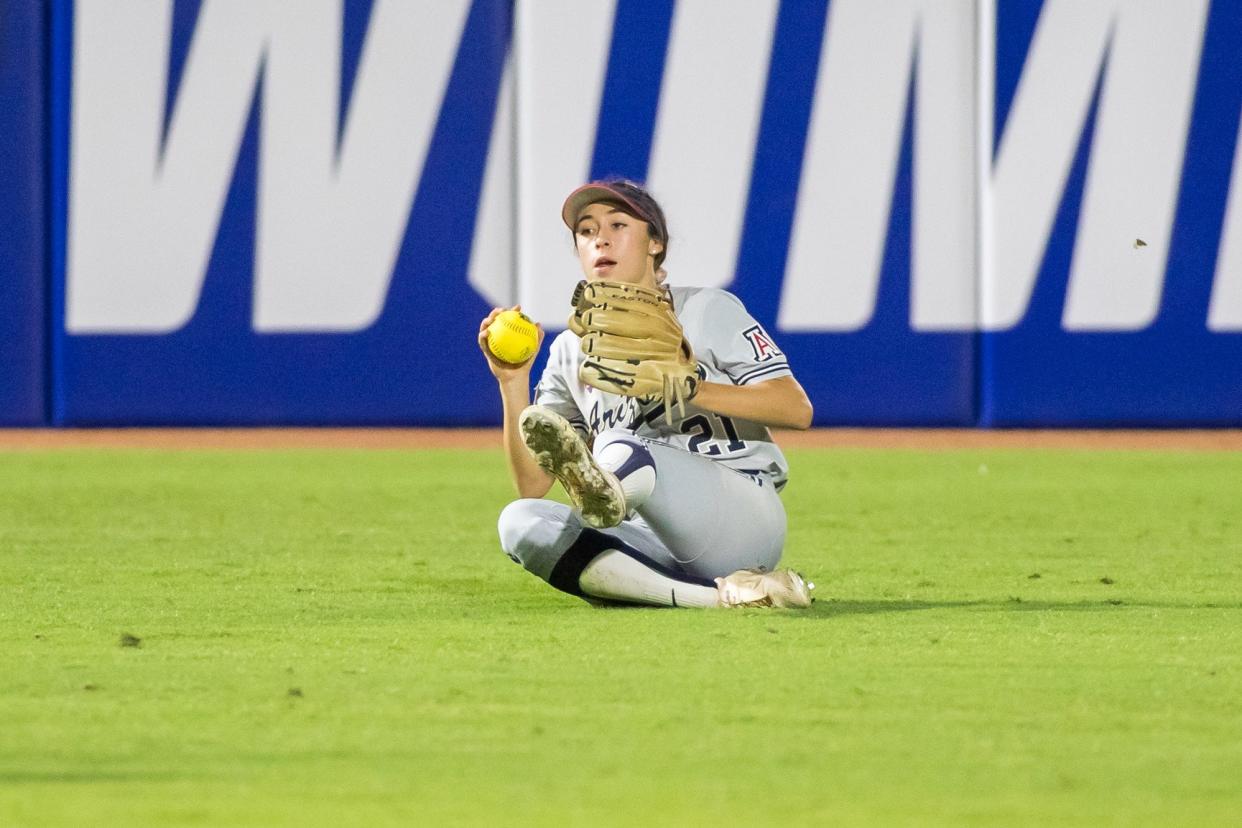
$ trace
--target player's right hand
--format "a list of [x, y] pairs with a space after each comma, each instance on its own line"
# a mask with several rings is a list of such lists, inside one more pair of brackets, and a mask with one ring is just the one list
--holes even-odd
[[535, 351], [535, 355], [524, 363], [517, 365], [506, 363], [496, 358], [490, 351], [487, 345], [487, 330], [498, 314], [506, 310], [521, 311], [521, 305], [516, 305], [511, 308], [493, 308], [489, 314], [481, 321], [478, 334], [478, 342], [480, 349], [487, 360], [491, 372], [498, 381], [520, 380], [527, 382], [532, 365], [541, 347], [545, 333], [541, 325], [536, 323], [538, 335], [538, 344]]

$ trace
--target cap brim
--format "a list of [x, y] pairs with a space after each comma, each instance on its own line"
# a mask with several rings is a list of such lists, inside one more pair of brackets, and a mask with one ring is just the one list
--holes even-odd
[[590, 204], [600, 202], [617, 202], [625, 206], [632, 215], [644, 221], [649, 221], [644, 213], [629, 199], [619, 191], [600, 183], [592, 183], [577, 188], [567, 197], [562, 209], [562, 220], [571, 231], [576, 229], [577, 220], [582, 210]]

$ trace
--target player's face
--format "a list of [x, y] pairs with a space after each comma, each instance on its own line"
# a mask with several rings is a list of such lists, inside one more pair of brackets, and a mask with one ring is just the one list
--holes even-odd
[[655, 287], [654, 257], [662, 249], [660, 243], [650, 237], [648, 224], [608, 203], [595, 203], [583, 208], [579, 215], [575, 232], [576, 244], [582, 270], [587, 280], [606, 280]]

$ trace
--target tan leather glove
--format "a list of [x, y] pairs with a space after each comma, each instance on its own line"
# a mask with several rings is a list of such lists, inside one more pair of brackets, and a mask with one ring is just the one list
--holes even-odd
[[581, 348], [587, 358], [579, 370], [579, 377], [585, 383], [608, 392], [634, 397], [659, 397], [664, 401], [666, 422], [671, 423], [673, 404], [684, 414], [686, 404], [697, 392], [699, 383], [698, 364], [666, 293], [629, 284], [603, 281], [581, 281], [573, 296], [574, 313], [569, 320], [569, 328], [582, 338]]

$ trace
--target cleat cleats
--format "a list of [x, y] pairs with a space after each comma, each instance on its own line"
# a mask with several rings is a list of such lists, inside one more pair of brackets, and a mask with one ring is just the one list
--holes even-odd
[[807, 582], [803, 576], [791, 570], [777, 570], [769, 572], [761, 569], [744, 569], [715, 580], [720, 596], [721, 607], [748, 607], [809, 608], [814, 600], [811, 594], [815, 584]]
[[524, 409], [518, 421], [523, 441], [540, 467], [555, 477], [562, 485], [587, 524], [597, 529], [610, 528], [622, 522], [628, 512], [620, 483], [612, 473], [600, 467], [583, 441], [565, 418], [544, 406], [532, 405]]

